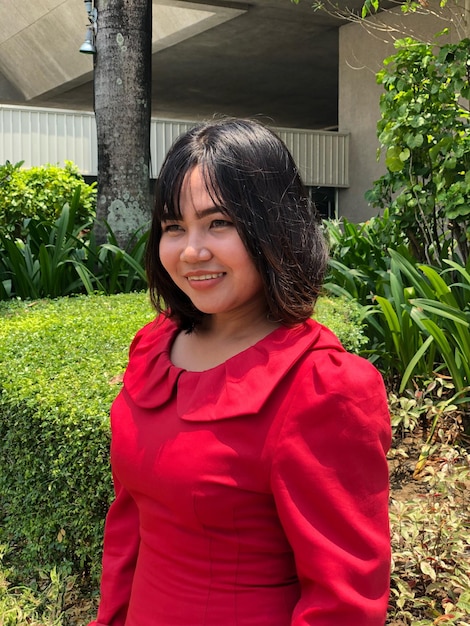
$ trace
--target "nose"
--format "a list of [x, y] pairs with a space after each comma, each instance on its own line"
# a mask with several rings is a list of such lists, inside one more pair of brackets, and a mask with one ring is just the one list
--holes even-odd
[[180, 260], [187, 263], [195, 263], [212, 259], [212, 254], [208, 248], [204, 245], [204, 241], [198, 237], [190, 237], [186, 242], [184, 247], [181, 252]]

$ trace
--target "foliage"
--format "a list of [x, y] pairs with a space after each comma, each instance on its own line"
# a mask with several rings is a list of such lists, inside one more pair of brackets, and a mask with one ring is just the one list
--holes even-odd
[[80, 200], [77, 207], [76, 215], [78, 222], [86, 222], [94, 218], [96, 193], [95, 184], [90, 185], [86, 184], [77, 167], [72, 162], [67, 161], [64, 167], [50, 165], [21, 169], [22, 162], [13, 165], [7, 161], [5, 165], [0, 166], [0, 234], [9, 235], [15, 238], [22, 234], [22, 225], [25, 219], [33, 219], [42, 222], [52, 222], [58, 218], [65, 203], [69, 202], [76, 192], [80, 189]]
[[392, 498], [390, 510], [393, 556], [391, 582], [391, 605], [390, 616], [401, 623], [416, 626], [430, 626], [440, 623], [464, 625], [470, 616], [470, 545], [469, 541], [470, 525], [470, 503], [468, 486], [470, 479], [470, 458], [467, 451], [446, 445], [435, 445], [433, 461], [427, 464], [422, 480], [428, 484], [428, 491], [407, 501]]
[[13, 303], [0, 309], [0, 437], [2, 444], [0, 463], [0, 515], [2, 519], [0, 542], [15, 547], [11, 559], [23, 574], [54, 567], [72, 567], [75, 572], [96, 574], [99, 567], [103, 520], [111, 497], [111, 484], [108, 465], [109, 440], [108, 419], [109, 406], [117, 391], [116, 380], [125, 367], [128, 346], [135, 331], [153, 316], [145, 295], [119, 296], [104, 298], [96, 296], [59, 299], [55, 302]]
[[76, 216], [80, 202], [80, 190], [77, 189], [70, 205], [65, 204], [60, 215], [53, 224], [36, 219], [25, 219], [22, 226], [23, 237], [14, 239], [0, 235], [0, 300], [18, 297], [24, 299], [35, 299], [43, 297], [58, 297], [72, 294], [101, 292], [107, 295], [145, 289], [147, 284], [145, 271], [143, 267], [143, 259], [148, 233], [137, 234], [130, 242], [127, 250], [120, 249], [111, 230], [109, 230], [108, 242], [97, 246], [94, 233], [89, 230], [90, 223], [76, 226]]
[[74, 227], [76, 212], [79, 204], [80, 190], [76, 191], [70, 207], [66, 204], [63, 208], [60, 216], [56, 222], [50, 225], [36, 219], [28, 219], [23, 222], [24, 239], [18, 238], [14, 240], [7, 236], [0, 234], [0, 299], [17, 297], [24, 298], [55, 297], [76, 292], [82, 288], [82, 283], [76, 270], [76, 266], [80, 258], [76, 252], [85, 244], [80, 237], [81, 227]]
[[369, 304], [383, 281], [388, 280], [387, 273], [390, 268], [389, 248], [399, 249], [405, 255], [407, 239], [398, 228], [396, 222], [390, 219], [388, 210], [385, 210], [383, 216], [376, 216], [361, 224], [355, 224], [344, 218], [340, 220], [324, 220], [323, 226], [329, 245], [331, 255], [328, 274], [325, 284], [325, 289], [331, 293], [351, 299], [355, 299], [362, 304]]
[[466, 390], [470, 383], [470, 310], [468, 305], [470, 288], [470, 260], [465, 266], [453, 260], [443, 260], [444, 269], [416, 262], [399, 236], [391, 239], [391, 247], [387, 248], [388, 218], [386, 213], [382, 218], [374, 218], [365, 224], [353, 225], [345, 221], [344, 232], [336, 222], [325, 226], [330, 237], [332, 258], [325, 288], [331, 293], [357, 300], [362, 306], [362, 318], [369, 343], [360, 351], [377, 365], [390, 383], [402, 391], [417, 378], [431, 378], [434, 370], [445, 368], [452, 377], [457, 393], [462, 394], [460, 401], [464, 401]]
[[[430, 377], [435, 368], [445, 367], [451, 376], [457, 393], [463, 393], [470, 385], [470, 313], [467, 303], [467, 295], [470, 288], [470, 275], [467, 269], [456, 263], [448, 261], [454, 271], [439, 270], [424, 264], [414, 264], [393, 250], [389, 250], [391, 261], [389, 284], [384, 283], [384, 296], [375, 295], [378, 308], [370, 308], [368, 312], [374, 316], [378, 312], [380, 316], [382, 336], [379, 340], [395, 356], [394, 367], [401, 377], [400, 390], [404, 389], [412, 374]], [[457, 272], [465, 282], [455, 282], [455, 276]]]
[[364, 327], [361, 317], [361, 307], [356, 303], [341, 297], [329, 297], [325, 296], [318, 299], [314, 316], [323, 324], [335, 332], [345, 349], [354, 353], [358, 353], [367, 342], [367, 338], [364, 333]]
[[455, 391], [455, 387], [449, 377], [436, 376], [429, 380], [421, 380], [414, 390], [409, 389], [405, 390], [404, 395], [389, 394], [389, 402], [392, 427], [395, 438], [404, 438], [407, 434], [415, 432], [420, 427], [422, 432], [423, 442], [413, 475], [418, 476], [424, 467], [431, 452], [437, 435], [443, 440], [442, 426], [445, 422], [446, 443], [452, 442], [461, 438], [465, 417], [465, 411], [458, 403], [461, 393]]
[[469, 48], [470, 40], [465, 39], [456, 44], [443, 45], [434, 52], [434, 46], [407, 38], [396, 41], [397, 53], [384, 60], [384, 68], [377, 76], [377, 82], [384, 86], [385, 92], [380, 98], [381, 119], [378, 123], [378, 138], [385, 155], [386, 174], [374, 183], [374, 188], [365, 195], [371, 204], [378, 207], [388, 207], [413, 246], [413, 254], [418, 260], [440, 265], [444, 258], [460, 258], [465, 263], [469, 256], [470, 246], [470, 150], [469, 114], [461, 102], [470, 97], [468, 74]]
[[115, 235], [107, 224], [108, 242], [97, 244], [94, 231], [90, 232], [87, 240], [81, 251], [82, 255], [79, 262], [75, 263], [75, 267], [82, 280], [84, 288], [87, 293], [99, 292], [108, 295], [119, 293], [127, 293], [146, 289], [147, 285], [146, 273], [144, 267], [144, 257], [149, 231], [143, 228], [128, 237], [126, 249], [120, 247]]
[[69, 596], [75, 581], [74, 577], [65, 577], [60, 575], [55, 567], [50, 571], [49, 576], [41, 572], [39, 589], [36, 584], [31, 586], [10, 584], [6, 577], [8, 571], [2, 567], [3, 547], [0, 545], [0, 623], [4, 626], [54, 626], [62, 626], [62, 617], [64, 613], [66, 595]]
[[431, 626], [442, 623], [466, 626], [470, 617], [470, 490], [470, 453], [464, 443], [469, 441], [462, 432], [463, 409], [453, 403], [456, 397], [454, 386], [449, 378], [438, 376], [424, 382], [412, 392], [408, 390], [404, 397], [389, 394], [389, 403], [392, 419], [393, 443], [389, 458], [392, 492], [390, 507], [392, 550], [391, 596], [388, 624]]

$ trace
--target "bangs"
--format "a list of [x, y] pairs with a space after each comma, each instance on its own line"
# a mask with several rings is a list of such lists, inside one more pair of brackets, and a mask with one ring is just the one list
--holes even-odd
[[216, 181], [216, 177], [213, 169], [205, 159], [204, 161], [192, 163], [174, 174], [167, 175], [163, 175], [157, 186], [155, 209], [155, 214], [159, 221], [172, 220], [178, 221], [182, 219], [181, 204], [181, 198], [182, 188], [187, 177], [196, 167], [200, 167], [206, 190], [214, 204], [220, 207], [223, 212], [228, 213], [224, 199], [218, 191], [219, 187]]

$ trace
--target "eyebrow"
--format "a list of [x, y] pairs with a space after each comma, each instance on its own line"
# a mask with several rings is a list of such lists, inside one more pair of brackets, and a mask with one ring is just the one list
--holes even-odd
[[[227, 210], [223, 207], [219, 205], [211, 207], [197, 211], [197, 218], [201, 219], [214, 214], [221, 213], [227, 216]], [[162, 222], [173, 221], [182, 221], [181, 218], [175, 217], [171, 217], [167, 214], [162, 216]]]
[[227, 214], [227, 212], [225, 208], [219, 205], [215, 205], [215, 206], [207, 208], [197, 212], [197, 217], [202, 218], [218, 213]]

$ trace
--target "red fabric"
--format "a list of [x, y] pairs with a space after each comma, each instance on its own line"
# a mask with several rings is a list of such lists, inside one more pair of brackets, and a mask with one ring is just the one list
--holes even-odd
[[382, 378], [369, 362], [345, 352], [333, 334], [312, 320], [293, 329], [279, 328], [250, 348], [207, 372], [188, 372], [170, 364], [169, 350], [177, 330], [172, 321], [161, 319], [143, 328], [134, 339], [122, 390], [112, 407], [112, 459], [116, 496], [106, 520], [100, 608], [95, 626], [384, 626], [389, 587], [388, 473], [385, 455], [390, 443], [390, 424]]

